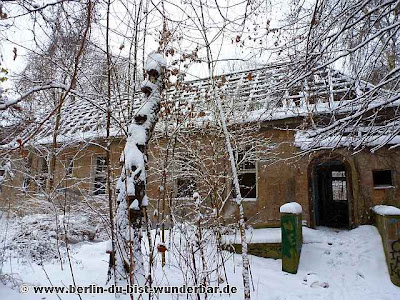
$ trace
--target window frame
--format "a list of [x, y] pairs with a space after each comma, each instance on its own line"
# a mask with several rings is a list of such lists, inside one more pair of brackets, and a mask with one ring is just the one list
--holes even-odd
[[66, 178], [70, 179], [71, 177], [72, 179], [75, 167], [75, 162], [74, 157], [70, 156], [72, 157], [67, 157], [65, 160], [65, 167], [66, 173], [65, 171]]
[[194, 198], [192, 196], [192, 195], [181, 197], [178, 196], [179, 189], [178, 182], [180, 180], [189, 180], [193, 183], [194, 183], [193, 193], [195, 192], [197, 187], [197, 183], [195, 179], [195, 177], [185, 177], [179, 176], [173, 181], [175, 182], [174, 187], [174, 200], [186, 200]]
[[[346, 202], [349, 200], [348, 197], [348, 193], [347, 176], [347, 172], [344, 170], [339, 171], [335, 170], [334, 170], [332, 171], [331, 171], [332, 199], [335, 202]], [[337, 196], [337, 194], [335, 194], [334, 182], [338, 182], [341, 186], [341, 191], [345, 193], [345, 197], [340, 199], [335, 199], [335, 196]], [[335, 173], [345, 173], [343, 174], [333, 174]], [[344, 190], [343, 188], [344, 186]]]
[[[252, 150], [253, 146], [249, 146], [251, 147], [246, 148], [248, 147], [243, 148], [243, 147], [235, 149], [234, 154], [235, 159], [237, 164], [237, 169], [238, 181], [241, 174], [254, 174], [255, 178], [255, 192], [256, 196], [255, 198], [251, 197], [244, 197], [242, 194], [242, 200], [248, 202], [253, 202], [257, 201], [258, 197], [258, 165], [259, 161], [257, 157], [255, 158], [254, 163], [254, 168], [252, 169], [241, 168], [241, 164], [238, 160], [239, 160], [239, 153], [243, 150], [246, 154], [247, 151], [254, 151], [254, 149]], [[232, 181], [232, 190], [233, 196], [235, 193], [235, 188]], [[232, 196], [232, 201], [236, 201], [237, 197]], [[242, 163], [245, 166], [245, 162], [242, 162]], [[239, 180], [239, 184], [240, 186], [240, 182]]]
[[[105, 173], [104, 176], [98, 176], [98, 163], [97, 165], [98, 158], [104, 158], [105, 162], [104, 164], [105, 170], [106, 171], [107, 166], [106, 163], [106, 157], [105, 155], [97, 154], [98, 155], [93, 155], [92, 160], [92, 173], [93, 177], [92, 184], [92, 189], [91, 194], [95, 196], [102, 196], [107, 194], [106, 187], [107, 178], [107, 174]], [[96, 189], [97, 178], [102, 178], [105, 180], [104, 183], [104, 193], [96, 193], [101, 189], [97, 188]], [[102, 184], [102, 182], [99, 183]]]
[[178, 182], [180, 180], [190, 180], [194, 184], [193, 193], [197, 191], [198, 185], [198, 181], [196, 180], [196, 176], [192, 175], [188, 176], [187, 174], [191, 174], [190, 170], [196, 168], [195, 162], [189, 158], [189, 154], [186, 150], [178, 149], [175, 153], [174, 169], [173, 184], [173, 200], [188, 200], [193, 199], [193, 195], [189, 195], [184, 197], [178, 197], [178, 193], [179, 189]]
[[2, 167], [0, 167], [0, 177], [2, 177], [2, 180], [0, 182], [0, 192], [2, 192], [2, 187], [4, 180], [5, 182], [6, 173], [6, 169]]
[[42, 192], [46, 190], [46, 186], [48, 177], [49, 176], [48, 169], [48, 162], [46, 158], [47, 157], [40, 157], [39, 163], [38, 166], [38, 173], [35, 177], [36, 184], [39, 192]]
[[22, 190], [25, 192], [29, 191], [32, 187], [32, 180], [34, 184], [35, 182], [35, 178], [36, 177], [32, 176], [32, 157], [28, 156], [29, 157], [26, 157], [24, 162], [25, 168], [22, 180]]

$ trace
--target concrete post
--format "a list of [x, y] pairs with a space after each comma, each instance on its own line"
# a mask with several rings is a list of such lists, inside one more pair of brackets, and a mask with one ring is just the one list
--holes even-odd
[[376, 225], [381, 235], [387, 264], [390, 277], [392, 283], [400, 287], [400, 209], [390, 206], [379, 205], [374, 207], [374, 211], [376, 215]]
[[303, 239], [302, 236], [302, 209], [299, 203], [292, 202], [284, 205], [280, 207], [281, 219], [282, 250], [282, 270], [289, 273], [296, 274], [298, 269]]

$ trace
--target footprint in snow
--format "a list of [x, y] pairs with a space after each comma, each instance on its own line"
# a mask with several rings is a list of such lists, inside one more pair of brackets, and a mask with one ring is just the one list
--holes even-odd
[[326, 282], [322, 281], [316, 273], [307, 273], [307, 274], [303, 279], [303, 284], [308, 285], [312, 288], [328, 288], [329, 286], [330, 285]]
[[358, 272], [357, 273], [357, 274], [360, 278], [365, 279], [365, 277], [362, 273]]

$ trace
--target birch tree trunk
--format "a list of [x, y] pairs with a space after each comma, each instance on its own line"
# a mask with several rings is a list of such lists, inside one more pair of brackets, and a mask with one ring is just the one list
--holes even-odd
[[239, 214], [239, 223], [241, 240], [242, 252], [242, 273], [244, 289], [244, 299], [250, 299], [250, 269], [247, 248], [247, 244], [245, 228], [245, 223], [243, 203], [243, 199], [241, 194], [239, 182], [238, 177], [236, 164], [230, 139], [229, 132], [227, 127], [225, 114], [222, 106], [221, 102], [217, 96], [214, 97], [218, 109], [223, 132], [225, 136], [226, 147], [228, 151], [231, 168], [232, 172], [233, 184], [237, 196], [236, 201], [238, 206]]
[[250, 269], [247, 251], [247, 244], [245, 228], [245, 220], [242, 199], [238, 177], [236, 164], [231, 144], [229, 132], [227, 127], [226, 116], [219, 97], [216, 93], [217, 88], [213, 79], [214, 71], [212, 61], [212, 57], [211, 44], [208, 38], [207, 30], [203, 8], [203, 4], [200, 0], [200, 15], [198, 17], [206, 47], [207, 60], [209, 75], [211, 81], [214, 100], [218, 111], [222, 129], [225, 137], [225, 142], [229, 157], [232, 172], [233, 184], [237, 197], [236, 201], [238, 206], [239, 214], [239, 221], [242, 250], [242, 272], [244, 291], [244, 299], [249, 300], [250, 298]]
[[[110, 134], [111, 122], [111, 67], [112, 69], [111, 60], [111, 56], [109, 44], [110, 20], [110, 11], [111, 1], [109, 0], [107, 2], [106, 25], [106, 59], [107, 57], [106, 65], [107, 87], [107, 104], [106, 127], [106, 164], [107, 168], [106, 181], [106, 189], [108, 197], [108, 203], [110, 223], [111, 250], [109, 253], [110, 255], [108, 275], [108, 280], [112, 279], [111, 278], [111, 273], [115, 274], [115, 252], [116, 247], [115, 242], [115, 227], [114, 208], [112, 187], [111, 176], [111, 138]], [[113, 276], [114, 284], [116, 284], [116, 278], [117, 277]]]
[[161, 94], [163, 87], [163, 77], [165, 65], [165, 61], [162, 55], [154, 52], [148, 55], [145, 66], [146, 78], [142, 84], [141, 89], [144, 94], [144, 102], [134, 118], [133, 124], [129, 126], [126, 144], [120, 160], [123, 166], [121, 175], [117, 184], [117, 189], [119, 193], [117, 201], [116, 226], [118, 246], [117, 246], [115, 275], [120, 279], [128, 279], [130, 284], [137, 283], [144, 283], [145, 279], [143, 258], [141, 248], [141, 229], [144, 209], [148, 204], [148, 198], [146, 194], [146, 178], [147, 146], [155, 125], [158, 120], [158, 115], [160, 108]]
[[[211, 81], [212, 86], [213, 96], [218, 111], [222, 129], [225, 137], [225, 142], [229, 157], [231, 167], [233, 183], [237, 198], [235, 199], [238, 206], [239, 214], [239, 223], [241, 240], [242, 250], [242, 272], [244, 291], [244, 299], [248, 300], [251, 298], [250, 293], [250, 268], [248, 256], [246, 235], [245, 228], [245, 220], [243, 204], [243, 199], [241, 194], [237, 171], [237, 168], [229, 134], [225, 113], [220, 99], [216, 92], [217, 88], [214, 80]], [[209, 73], [209, 77], [213, 78], [213, 67], [211, 62], [212, 54], [206, 34], [204, 35], [207, 47], [207, 58]], [[203, 31], [206, 32], [204, 23], [203, 24]], [[203, 22], [204, 22], [204, 18], [202, 18]]]

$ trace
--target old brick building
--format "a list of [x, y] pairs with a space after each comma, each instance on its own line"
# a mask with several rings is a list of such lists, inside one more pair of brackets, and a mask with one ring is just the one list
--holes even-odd
[[[246, 217], [249, 223], [255, 226], [279, 226], [279, 207], [286, 202], [296, 201], [303, 206], [303, 219], [311, 228], [318, 225], [347, 228], [370, 222], [371, 207], [377, 204], [388, 204], [400, 207], [400, 151], [397, 147], [389, 150], [391, 143], [373, 152], [368, 146], [355, 151], [350, 144], [325, 145], [317, 151], [300, 153], [304, 143], [311, 142], [298, 133], [310, 119], [326, 118], [336, 108], [351, 101], [372, 87], [366, 83], [356, 83], [339, 72], [327, 69], [314, 74], [293, 88], [287, 88], [281, 82], [286, 70], [282, 64], [266, 68], [223, 75], [211, 81], [207, 79], [181, 83], [178, 90], [169, 91], [163, 104], [162, 115], [149, 149], [148, 193], [151, 198], [151, 209], [159, 212], [164, 200], [167, 206], [177, 207], [181, 204], [189, 202], [194, 191], [199, 191], [226, 220], [233, 220], [236, 210], [225, 146], [219, 129], [212, 97], [218, 97], [222, 100], [233, 136]], [[105, 201], [105, 122], [104, 103], [93, 103], [85, 99], [73, 99], [63, 107], [61, 129], [58, 135], [57, 161], [55, 172], [55, 192], [67, 194], [78, 202], [84, 197], [100, 202]], [[25, 200], [44, 196], [53, 125], [51, 119], [39, 131], [13, 162], [14, 176], [3, 182], [0, 205], [20, 206]], [[120, 96], [114, 101], [110, 146], [111, 151], [112, 181], [117, 180], [120, 170], [119, 158], [124, 145], [124, 129], [133, 113], [141, 105], [138, 98], [131, 110], [126, 110], [129, 97]], [[384, 112], [389, 113], [399, 105], [393, 102]], [[29, 128], [19, 139], [24, 140], [34, 128]], [[341, 113], [352, 113], [348, 110]]]

